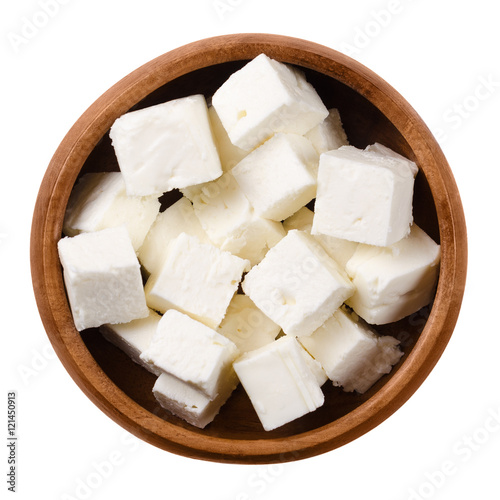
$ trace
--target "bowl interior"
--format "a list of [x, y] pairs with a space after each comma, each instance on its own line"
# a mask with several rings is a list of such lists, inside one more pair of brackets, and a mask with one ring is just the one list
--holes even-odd
[[[391, 335], [400, 340], [404, 356], [389, 375], [384, 376], [366, 394], [347, 393], [327, 382], [323, 387], [325, 394], [325, 404], [314, 412], [270, 432], [264, 431], [243, 389], [239, 386], [214, 421], [201, 431], [160, 408], [151, 391], [156, 377], [134, 363], [120, 350], [105, 340], [95, 328], [82, 332], [82, 338], [90, 354], [114, 384], [141, 407], [170, 424], [204, 436], [220, 437], [232, 440], [267, 440], [290, 437], [320, 428], [348, 414], [368, 400], [397, 373], [414, 347], [424, 327], [431, 309], [431, 305], [396, 323], [374, 328], [380, 333]], [[352, 145], [362, 148], [375, 142], [379, 142], [418, 162], [417, 158], [406, 140], [390, 120], [366, 98], [341, 81], [308, 68], [301, 67], [310, 83], [315, 87], [328, 108], [335, 107], [339, 109], [348, 138]], [[240, 60], [213, 65], [199, 69], [177, 78], [158, 88], [129, 110], [139, 109], [173, 99], [199, 93], [209, 98], [230, 75], [245, 64], [248, 60]], [[416, 179], [414, 198], [414, 220], [439, 244], [439, 228], [435, 204], [425, 174], [421, 169]], [[118, 170], [118, 166], [108, 133], [105, 133], [84, 163], [80, 173]], [[161, 198], [163, 210], [181, 197], [179, 191], [172, 191]]]

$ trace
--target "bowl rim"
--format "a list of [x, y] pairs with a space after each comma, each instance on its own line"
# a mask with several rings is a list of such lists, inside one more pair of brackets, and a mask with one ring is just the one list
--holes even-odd
[[[419, 115], [394, 88], [364, 65], [333, 49], [307, 40], [281, 35], [254, 33], [245, 33], [205, 38], [174, 49], [146, 63], [120, 80], [95, 101], [74, 124], [61, 142], [49, 164], [41, 184], [35, 205], [31, 227], [30, 258], [33, 287], [38, 308], [44, 327], [56, 353], [70, 375], [83, 392], [108, 416], [128, 431], [145, 441], [167, 451], [188, 457], [220, 462], [253, 464], [291, 461], [306, 458], [335, 449], [359, 437], [383, 422], [408, 400], [428, 376], [446, 347], [457, 321], [464, 292], [467, 266], [467, 240], [465, 218], [457, 186], [450, 168], [438, 143]], [[346, 415], [324, 426], [287, 438], [244, 440], [205, 436], [201, 440], [199, 433], [167, 422], [139, 405], [113, 383], [95, 361], [75, 328], [64, 290], [62, 274], [50, 272], [59, 264], [57, 245], [62, 229], [62, 217], [70, 194], [57, 189], [62, 184], [73, 185], [83, 163], [116, 118], [162, 85], [193, 70], [225, 62], [251, 59], [262, 52], [278, 60], [322, 72], [349, 86], [372, 103], [393, 123], [409, 144], [428, 181], [436, 207], [441, 243], [441, 263], [440, 276], [446, 275], [446, 280], [439, 279], [435, 300], [425, 327], [408, 357], [390, 380], [368, 400]]]

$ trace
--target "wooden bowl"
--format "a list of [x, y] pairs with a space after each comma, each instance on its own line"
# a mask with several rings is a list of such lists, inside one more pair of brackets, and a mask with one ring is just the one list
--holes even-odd
[[[323, 453], [345, 444], [375, 427], [400, 407], [415, 391], [433, 368], [450, 338], [458, 316], [464, 290], [467, 261], [466, 227], [460, 197], [451, 171], [441, 150], [421, 118], [391, 86], [364, 66], [336, 51], [307, 41], [276, 35], [240, 34], [205, 39], [179, 48], [157, 58], [126, 76], [103, 95], [81, 116], [65, 137], [52, 159], [40, 188], [33, 217], [31, 244], [32, 279], [39, 312], [50, 340], [58, 356], [77, 384], [97, 406], [120, 425], [140, 438], [165, 450], [189, 457], [231, 463], [266, 463], [301, 459]], [[118, 165], [107, 133], [114, 120], [125, 112], [196, 93], [210, 95], [236, 70], [262, 52], [275, 59], [301, 67], [327, 106], [339, 108], [350, 143], [360, 148], [374, 142], [380, 142], [415, 161], [421, 167], [415, 184], [414, 220], [441, 245], [442, 257], [438, 286], [433, 304], [396, 323], [376, 328], [399, 339], [405, 354], [390, 374], [383, 377], [366, 394], [346, 393], [328, 383], [324, 386], [326, 401], [318, 410], [271, 432], [264, 431], [241, 385], [212, 423], [202, 431], [167, 413], [157, 404], [151, 392], [155, 377], [134, 363], [116, 347], [105, 341], [98, 331], [88, 330], [79, 334], [75, 328], [66, 295], [56, 245], [61, 236], [63, 219], [69, 195], [79, 175], [85, 172], [117, 170]], [[169, 205], [180, 196], [173, 191], [162, 198], [163, 205]]]

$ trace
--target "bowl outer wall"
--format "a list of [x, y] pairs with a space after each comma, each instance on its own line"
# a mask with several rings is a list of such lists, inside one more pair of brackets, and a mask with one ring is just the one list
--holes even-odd
[[[305, 458], [329, 451], [349, 442], [378, 425], [398, 409], [420, 386], [437, 362], [449, 340], [457, 320], [464, 291], [467, 265], [467, 243], [465, 219], [459, 193], [450, 168], [439, 146], [424, 122], [398, 92], [373, 72], [354, 60], [334, 50], [312, 42], [280, 35], [258, 34], [240, 34], [215, 37], [191, 43], [160, 56], [132, 72], [104, 93], [80, 118], [66, 135], [50, 162], [40, 188], [34, 211], [31, 236], [31, 264], [34, 292], [42, 321], [55, 351], [68, 372], [85, 394], [108, 416], [139, 438], [168, 451], [189, 457], [229, 463], [260, 463], [283, 462]], [[61, 237], [63, 217], [70, 191], [86, 158], [117, 118], [150, 93], [166, 83], [197, 69], [225, 62], [251, 59], [262, 52], [275, 59], [314, 70], [337, 79], [369, 100], [394, 124], [411, 148], [428, 181], [436, 206], [442, 255], [440, 277], [431, 313], [417, 343], [397, 373], [372, 397], [353, 411], [329, 424], [289, 438], [242, 440], [205, 436], [168, 423], [143, 408], [112, 383], [89, 352], [75, 328], [65, 293], [62, 274], [57, 252], [57, 242]]]

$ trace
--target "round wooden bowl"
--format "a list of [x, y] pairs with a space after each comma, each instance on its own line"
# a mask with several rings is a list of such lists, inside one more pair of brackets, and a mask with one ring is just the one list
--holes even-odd
[[[58, 356], [77, 384], [98, 407], [121, 426], [142, 439], [165, 450], [189, 457], [231, 463], [266, 463], [302, 459], [332, 450], [349, 442], [375, 427], [394, 412], [415, 392], [439, 359], [454, 329], [464, 291], [467, 261], [466, 227], [460, 197], [451, 171], [441, 150], [423, 121], [398, 92], [370, 70], [346, 56], [326, 47], [300, 39], [264, 34], [238, 34], [205, 39], [176, 49], [149, 62], [125, 77], [99, 98], [78, 120], [65, 137], [52, 159], [40, 188], [33, 219], [31, 241], [32, 278], [39, 311], [48, 336]], [[414, 160], [421, 167], [416, 179], [414, 198], [414, 220], [441, 245], [442, 259], [438, 284], [433, 304], [396, 323], [376, 328], [380, 333], [391, 334], [400, 340], [404, 355], [389, 375], [384, 376], [366, 394], [346, 393], [328, 383], [324, 385], [325, 404], [314, 412], [270, 432], [264, 431], [243, 389], [238, 388], [213, 422], [202, 431], [173, 416], [159, 406], [151, 392], [155, 377], [132, 361], [93, 328], [80, 333], [75, 329], [66, 295], [56, 245], [62, 234], [62, 224], [68, 198], [78, 176], [85, 172], [119, 170], [107, 131], [115, 119], [125, 112], [196, 93], [209, 97], [236, 70], [262, 52], [274, 59], [300, 67], [328, 107], [338, 107], [351, 144], [362, 148], [377, 141]], [[180, 196], [173, 191], [162, 198], [164, 206], [172, 203]]]

